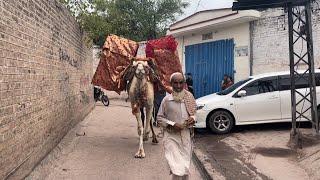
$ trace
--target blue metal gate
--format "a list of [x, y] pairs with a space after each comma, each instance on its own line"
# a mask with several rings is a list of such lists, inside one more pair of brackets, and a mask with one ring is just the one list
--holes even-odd
[[234, 63], [234, 42], [232, 38], [228, 40], [221, 40], [217, 41], [186, 46], [185, 50], [185, 54], [186, 60], [185, 59], [186, 67], [186, 73], [191, 73], [193, 78], [193, 85], [196, 99], [197, 98], [216, 92], [220, 91], [221, 87], [221, 83], [223, 79], [224, 74], [227, 74], [233, 77]]

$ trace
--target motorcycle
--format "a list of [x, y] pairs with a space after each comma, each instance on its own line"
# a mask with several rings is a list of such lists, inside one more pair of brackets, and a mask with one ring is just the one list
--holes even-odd
[[109, 106], [109, 102], [110, 103], [107, 95], [105, 95], [103, 91], [102, 91], [100, 87], [94, 87], [94, 98], [96, 102], [99, 101], [101, 101], [105, 106]]

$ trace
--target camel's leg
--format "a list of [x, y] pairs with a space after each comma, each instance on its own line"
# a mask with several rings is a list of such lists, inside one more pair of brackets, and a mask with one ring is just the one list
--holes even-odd
[[152, 118], [153, 108], [153, 104], [150, 105], [149, 104], [147, 108], [146, 106], [146, 120], [145, 124], [144, 135], [143, 140], [146, 141], [148, 140], [150, 132], [150, 127]]
[[147, 82], [147, 86], [146, 95], [147, 99], [146, 110], [146, 116], [144, 134], [144, 141], [147, 141], [149, 137], [150, 129], [150, 123], [152, 118], [153, 112], [154, 100], [154, 96], [153, 85], [149, 82]]
[[[157, 141], [156, 135], [154, 131], [152, 121], [150, 121], [150, 125], [152, 133], [152, 143], [158, 143], [158, 139]], [[153, 118], [152, 117], [152, 119], [153, 119]]]
[[135, 114], [137, 121], [138, 127], [139, 143], [139, 147], [138, 151], [135, 155], [135, 158], [144, 158], [145, 156], [145, 154], [143, 146], [143, 128], [144, 130], [142, 123], [141, 116], [140, 112], [139, 112], [135, 113]]

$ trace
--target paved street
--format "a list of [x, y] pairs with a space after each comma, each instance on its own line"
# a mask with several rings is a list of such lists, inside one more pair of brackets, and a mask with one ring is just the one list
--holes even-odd
[[257, 179], [266, 180], [270, 179], [279, 180], [319, 180], [319, 173], [313, 168], [318, 166], [320, 157], [319, 148], [319, 140], [312, 135], [312, 131], [310, 123], [303, 123], [299, 124], [299, 131], [303, 134], [302, 143], [303, 149], [293, 150], [288, 147], [291, 125], [290, 123], [276, 123], [272, 124], [267, 124], [240, 126], [236, 127], [230, 134], [222, 135], [216, 135], [205, 129], [198, 129], [196, 136], [196, 151], [201, 152], [204, 157], [203, 164], [207, 164], [221, 174], [225, 179], [230, 180], [236, 179], [241, 180]]
[[[128, 103], [120, 101], [111, 101], [110, 107], [106, 107], [99, 103], [90, 115], [65, 137], [60, 144], [27, 179], [48, 179], [53, 180], [60, 179], [87, 179], [94, 180], [98, 179], [133, 180], [147, 180], [154, 179], [165, 180], [170, 179], [168, 167], [164, 158], [163, 149], [161, 142], [157, 145], [152, 145], [151, 140], [145, 143], [146, 159], [135, 159], [133, 155], [137, 152], [138, 144], [137, 125]], [[195, 180], [202, 179], [199, 173], [193, 164], [191, 170], [191, 180]]]

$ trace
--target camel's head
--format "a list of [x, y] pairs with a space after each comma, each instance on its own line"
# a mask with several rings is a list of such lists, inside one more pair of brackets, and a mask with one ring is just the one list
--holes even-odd
[[149, 74], [149, 68], [150, 68], [147, 61], [133, 61], [132, 65], [135, 69], [135, 73], [136, 77], [140, 78], [140, 79], [144, 77], [144, 76]]

